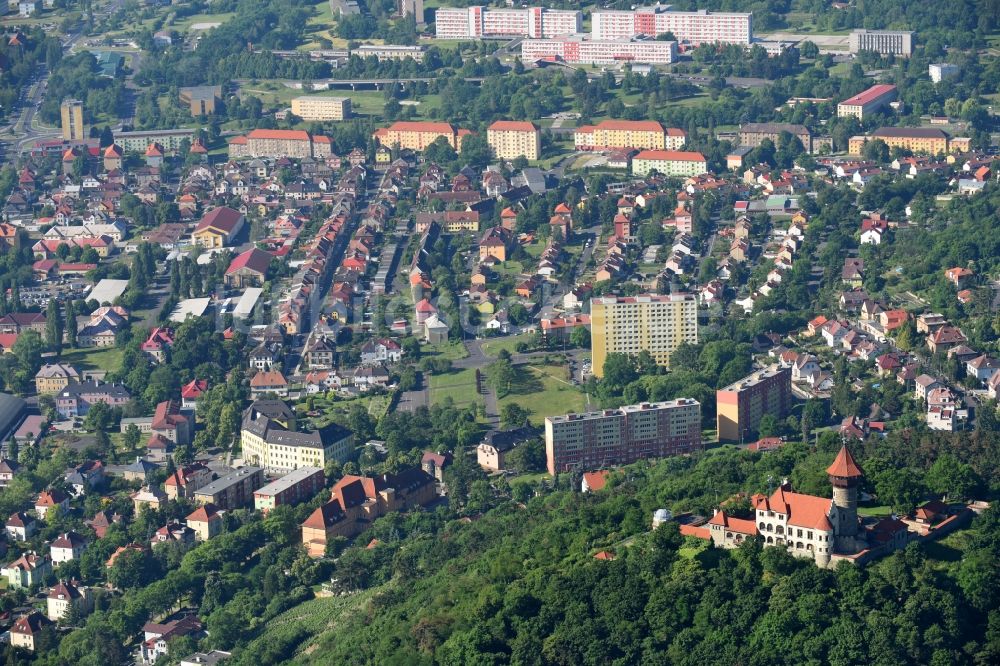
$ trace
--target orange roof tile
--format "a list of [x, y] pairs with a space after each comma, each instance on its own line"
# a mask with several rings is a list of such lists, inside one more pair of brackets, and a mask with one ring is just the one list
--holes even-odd
[[843, 445], [833, 463], [826, 470], [829, 475], [842, 478], [854, 478], [863, 476], [862, 470], [855, 462], [851, 454], [845, 445]]

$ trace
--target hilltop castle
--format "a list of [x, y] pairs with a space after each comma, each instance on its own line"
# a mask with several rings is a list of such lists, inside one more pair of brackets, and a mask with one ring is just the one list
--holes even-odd
[[829, 567], [842, 560], [859, 563], [905, 546], [909, 539], [907, 525], [893, 516], [868, 524], [862, 524], [857, 512], [858, 490], [864, 474], [844, 445], [827, 471], [832, 487], [832, 499], [797, 493], [785, 481], [769, 497], [758, 493], [750, 498], [754, 513], [754, 519], [734, 518], [719, 509], [705, 526], [685, 529], [683, 533], [711, 540], [718, 548], [737, 548], [746, 538], [759, 535], [767, 546], [784, 547], [793, 555], [813, 559], [818, 566]]

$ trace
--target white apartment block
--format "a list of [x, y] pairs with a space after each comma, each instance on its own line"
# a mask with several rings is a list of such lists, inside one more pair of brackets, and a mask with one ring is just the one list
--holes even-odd
[[575, 10], [558, 10], [536, 7], [521, 9], [495, 9], [478, 6], [465, 8], [437, 8], [435, 15], [436, 39], [463, 39], [496, 36], [518, 36], [539, 38], [572, 35], [582, 32], [583, 13]]
[[628, 39], [638, 36], [654, 37], [671, 31], [678, 41], [694, 45], [719, 42], [750, 45], [753, 35], [751, 13], [717, 13], [701, 10], [694, 12], [669, 12], [662, 6], [639, 8], [633, 11], [596, 11], [592, 13], [592, 37], [596, 40], [617, 40]]
[[303, 120], [308, 121], [340, 121], [351, 117], [351, 99], [342, 97], [307, 96], [302, 96], [291, 99], [291, 112]]
[[929, 65], [928, 70], [929, 76], [933, 83], [939, 83], [943, 80], [951, 78], [958, 75], [960, 69], [956, 65], [945, 63], [933, 63]]
[[565, 37], [554, 39], [527, 39], [522, 42], [522, 60], [532, 62], [543, 59], [560, 59], [568, 63], [593, 64], [611, 64], [627, 62], [641, 64], [671, 64], [677, 60], [677, 46], [675, 42], [658, 41], [598, 40], [579, 37]]

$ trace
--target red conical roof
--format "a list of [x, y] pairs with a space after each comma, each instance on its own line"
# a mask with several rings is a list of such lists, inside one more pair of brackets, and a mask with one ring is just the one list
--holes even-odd
[[827, 469], [827, 473], [831, 476], [843, 478], [852, 478], [864, 476], [861, 468], [857, 465], [845, 444], [840, 450], [834, 461]]

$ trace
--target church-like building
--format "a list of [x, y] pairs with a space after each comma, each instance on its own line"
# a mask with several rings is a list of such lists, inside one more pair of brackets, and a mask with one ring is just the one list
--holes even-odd
[[909, 539], [908, 525], [894, 517], [881, 519], [868, 524], [862, 523], [857, 513], [858, 494], [863, 472], [854, 460], [847, 447], [843, 446], [827, 471], [832, 487], [832, 499], [793, 492], [786, 481], [769, 496], [758, 494], [751, 496], [754, 519], [736, 518], [719, 509], [704, 527], [686, 530], [687, 534], [711, 539], [718, 548], [737, 548], [746, 538], [760, 536], [765, 546], [784, 547], [793, 555], [813, 559], [818, 566], [829, 567], [842, 560], [859, 563], [905, 546]]

